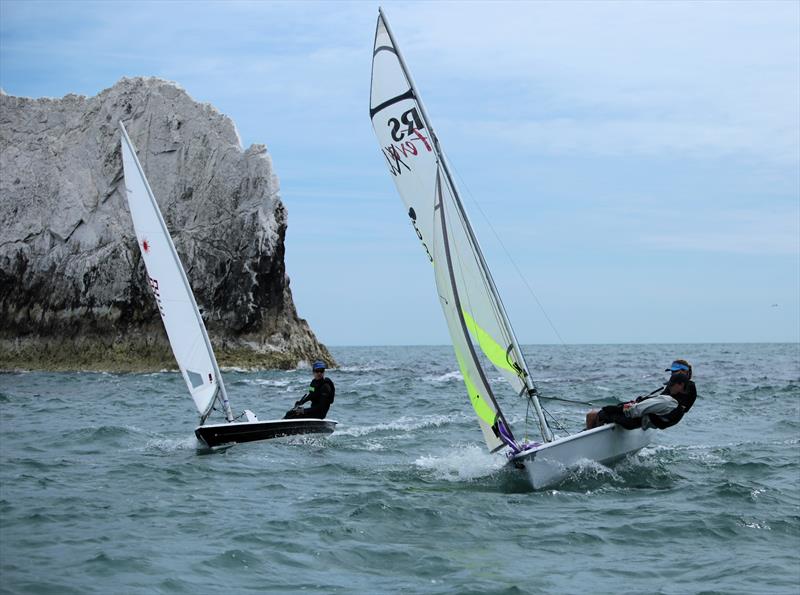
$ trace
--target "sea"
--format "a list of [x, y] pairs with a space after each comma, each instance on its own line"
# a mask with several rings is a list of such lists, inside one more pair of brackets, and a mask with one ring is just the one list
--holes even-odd
[[[656, 433], [650, 446], [611, 467], [585, 460], [558, 486], [535, 492], [502, 453], [487, 453], [450, 346], [339, 347], [331, 350], [339, 365], [326, 373], [337, 386], [330, 417], [340, 422], [334, 435], [289, 438], [239, 445], [212, 453], [199, 448], [193, 433], [198, 418], [179, 373], [172, 371], [139, 374], [19, 372], [0, 373], [0, 594], [432, 593], [437, 594], [609, 593], [800, 594], [800, 344], [645, 345], [525, 346], [524, 350], [557, 435], [579, 432], [588, 408], [627, 400], [659, 386], [672, 359], [685, 358], [693, 364], [699, 399], [679, 425]], [[254, 371], [222, 370], [235, 412], [250, 408], [262, 419], [279, 418], [306, 391], [310, 370]], [[517, 437], [538, 437], [535, 420], [511, 390], [497, 395]]]

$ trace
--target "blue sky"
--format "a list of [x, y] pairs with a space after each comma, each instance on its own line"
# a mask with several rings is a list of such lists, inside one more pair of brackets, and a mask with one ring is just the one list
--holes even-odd
[[[800, 341], [800, 2], [474, 2], [382, 3], [446, 152], [521, 343], [571, 343]], [[210, 103], [235, 121], [244, 145], [265, 143], [271, 153], [289, 215], [286, 258], [296, 305], [321, 340], [330, 345], [449, 343], [447, 330], [436, 299], [433, 276], [389, 176], [368, 118], [371, 53], [378, 2], [59, 2], [0, 0], [0, 86], [10, 95], [59, 97], [70, 92], [93, 96], [125, 76], [157, 76], [178, 82], [196, 100]]]

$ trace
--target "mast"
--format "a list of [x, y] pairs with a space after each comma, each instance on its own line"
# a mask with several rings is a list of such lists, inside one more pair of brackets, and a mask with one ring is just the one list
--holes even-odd
[[[157, 219], [164, 239], [169, 247], [169, 252], [182, 282], [186, 297], [192, 306], [194, 317], [203, 340], [217, 383], [217, 390], [213, 399], [209, 400], [209, 405], [200, 417], [200, 426], [204, 423], [211, 411], [214, 400], [219, 401], [223, 408], [227, 421], [233, 421], [233, 415], [221, 373], [209, 339], [208, 335], [189, 282], [179, 258], [172, 239], [145, 174], [123, 123], [120, 119], [119, 123], [122, 136], [139, 174], [139, 179], [143, 184], [154, 215]], [[179, 361], [179, 367], [183, 367]]]
[[510, 336], [513, 350], [524, 371], [520, 376], [527, 390], [527, 396], [533, 404], [537, 416], [543, 439], [547, 442], [554, 440], [553, 435], [547, 423], [523, 354], [488, 266], [455, 183], [426, 109], [415, 84], [413, 78], [382, 9], [379, 6], [379, 13], [388, 34], [404, 75], [412, 91], [413, 97], [420, 109], [422, 119], [426, 126], [432, 139], [437, 162], [446, 176], [453, 194], [454, 200], [478, 259], [489, 289], [496, 303], [503, 323]]

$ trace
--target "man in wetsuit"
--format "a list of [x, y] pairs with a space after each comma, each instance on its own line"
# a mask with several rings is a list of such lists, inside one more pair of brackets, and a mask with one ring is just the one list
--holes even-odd
[[609, 423], [615, 423], [626, 429], [640, 428], [645, 429], [652, 428], [665, 429], [678, 423], [695, 402], [697, 396], [696, 387], [691, 380], [691, 366], [684, 360], [676, 360], [669, 369], [671, 376], [664, 390], [658, 389], [650, 394], [624, 404], [607, 406], [598, 411], [590, 411], [586, 417], [586, 429], [590, 429]]
[[[335, 390], [334, 383], [328, 378], [324, 377], [326, 367], [323, 361], [318, 360], [312, 365], [313, 377], [306, 395], [296, 402], [293, 409], [286, 413], [283, 419], [302, 418], [307, 418], [324, 419], [330, 407], [334, 400]], [[310, 401], [312, 406], [303, 409], [303, 404]]]

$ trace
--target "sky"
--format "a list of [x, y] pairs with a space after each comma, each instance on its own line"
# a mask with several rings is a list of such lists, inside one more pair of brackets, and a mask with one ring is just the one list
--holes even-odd
[[[800, 2], [385, 2], [381, 3], [445, 151], [519, 341], [524, 344], [758, 342], [800, 342]], [[449, 340], [426, 255], [420, 247], [382, 156], [368, 116], [371, 57], [378, 2], [0, 1], [0, 86], [7, 94], [31, 97], [93, 96], [125, 76], [156, 76], [176, 82], [198, 101], [210, 103], [235, 122], [244, 147], [262, 142], [271, 154], [287, 210], [286, 265], [297, 310], [326, 345], [448, 344]]]

